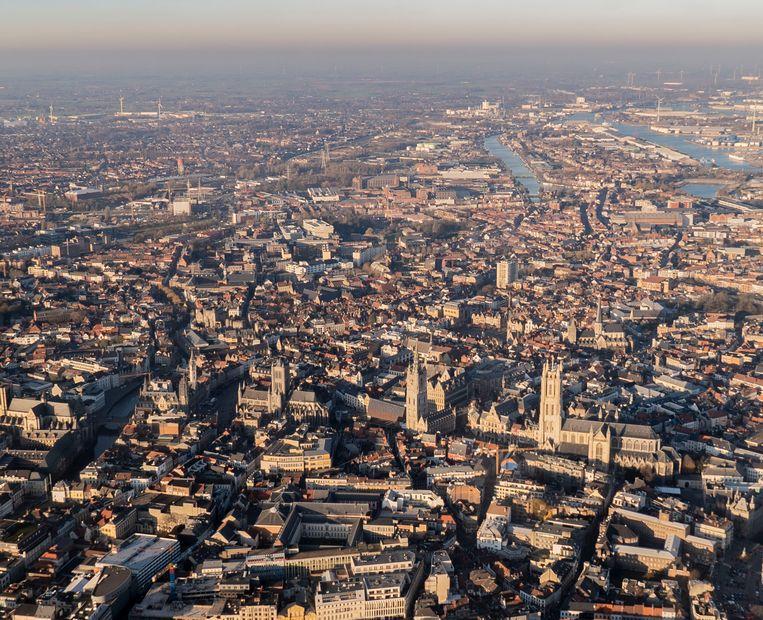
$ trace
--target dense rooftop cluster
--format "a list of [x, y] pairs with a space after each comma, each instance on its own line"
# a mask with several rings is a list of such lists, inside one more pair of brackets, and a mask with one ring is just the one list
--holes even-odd
[[[722, 620], [758, 603], [763, 525], [763, 260], [763, 186], [754, 166], [762, 145], [745, 120], [748, 91], [713, 94], [673, 93], [676, 107], [654, 113], [625, 94], [592, 89], [583, 98], [553, 90], [540, 102], [520, 96], [464, 106], [460, 94], [379, 92], [368, 100], [313, 96], [214, 103], [148, 112], [5, 118], [0, 135], [0, 182], [1, 262], [0, 279], [0, 618], [367, 619], [459, 617]], [[661, 135], [686, 136], [686, 144], [742, 150], [749, 166], [718, 165], [658, 141]], [[698, 182], [721, 188], [712, 196], [691, 193]]]

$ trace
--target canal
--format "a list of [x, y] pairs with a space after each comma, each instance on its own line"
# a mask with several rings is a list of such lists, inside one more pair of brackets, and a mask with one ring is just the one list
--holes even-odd
[[[71, 473], [67, 478], [76, 479], [79, 471], [89, 463], [95, 460], [113, 445], [120, 434], [123, 427], [129, 420], [138, 401], [140, 388], [134, 390], [113, 406], [109, 415], [110, 423], [101, 427], [96, 436], [92, 451], [88, 451], [79, 457], [76, 464]], [[222, 387], [214, 392], [213, 396], [214, 400], [213, 407], [217, 412], [218, 418], [218, 431], [222, 432], [230, 426], [235, 414], [239, 381], [235, 381], [230, 384]]]
[[516, 152], [508, 148], [500, 142], [500, 133], [486, 138], [484, 142], [484, 148], [492, 155], [501, 160], [517, 182], [519, 184], [526, 188], [533, 202], [539, 202], [539, 196], [541, 189], [541, 184], [535, 175]]
[[698, 161], [714, 162], [718, 167], [734, 171], [752, 171], [756, 168], [747, 162], [732, 160], [728, 151], [713, 149], [694, 142], [683, 135], [665, 134], [654, 131], [647, 126], [617, 123], [610, 125], [620, 133], [669, 148], [684, 154]]
[[119, 425], [119, 430], [108, 430], [105, 424], [99, 431], [97, 435], [93, 451], [93, 460], [97, 459], [101, 454], [111, 447], [119, 435], [122, 426], [126, 424], [132, 414], [138, 400], [139, 390], [137, 387], [136, 390], [125, 396], [122, 400], [115, 404], [110, 413], [113, 423]]
[[[756, 167], [747, 162], [731, 159], [728, 151], [714, 149], [694, 142], [685, 135], [675, 134], [664, 134], [653, 130], [648, 126], [629, 123], [621, 123], [613, 122], [608, 125], [621, 134], [672, 149], [698, 161], [714, 162], [719, 168], [735, 171], [755, 171]], [[570, 122], [581, 121], [603, 124], [606, 119], [602, 115], [589, 112], [574, 113], [565, 119]], [[699, 190], [706, 192], [707, 188]]]
[[681, 188], [685, 191], [696, 198], [708, 200], [712, 200], [716, 198], [721, 188], [723, 187], [722, 184], [695, 182], [685, 183]]

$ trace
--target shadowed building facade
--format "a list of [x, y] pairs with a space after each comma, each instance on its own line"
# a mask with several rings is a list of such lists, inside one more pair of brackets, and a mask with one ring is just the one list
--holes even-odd
[[562, 374], [564, 369], [561, 363], [546, 362], [543, 367], [539, 417], [536, 432], [536, 440], [539, 447], [559, 453], [583, 457], [599, 468], [607, 470], [614, 466], [639, 469], [647, 467], [660, 476], [667, 477], [673, 475], [678, 457], [671, 448], [663, 449], [660, 438], [650, 426], [588, 419], [565, 419], [563, 412]]

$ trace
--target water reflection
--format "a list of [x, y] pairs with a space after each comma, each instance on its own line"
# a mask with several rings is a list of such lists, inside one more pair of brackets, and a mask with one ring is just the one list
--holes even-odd
[[721, 186], [717, 184], [705, 183], [687, 183], [681, 187], [682, 189], [691, 195], [698, 198], [710, 200], [716, 198]]
[[[735, 160], [729, 157], [730, 153], [726, 151], [713, 149], [694, 142], [684, 135], [666, 134], [654, 131], [649, 126], [626, 123], [610, 123], [611, 127], [624, 135], [636, 138], [675, 150], [696, 160], [708, 163], [715, 163], [718, 167], [730, 170], [753, 170], [757, 168], [747, 162]], [[589, 112], [574, 113], [567, 117], [566, 121], [586, 121], [591, 123], [604, 122], [603, 115]]]
[[500, 135], [486, 137], [484, 144], [485, 149], [495, 157], [499, 158], [511, 172], [516, 181], [527, 189], [533, 202], [539, 202], [538, 196], [541, 189], [541, 184], [530, 168], [524, 163], [517, 153], [503, 145], [499, 140]]

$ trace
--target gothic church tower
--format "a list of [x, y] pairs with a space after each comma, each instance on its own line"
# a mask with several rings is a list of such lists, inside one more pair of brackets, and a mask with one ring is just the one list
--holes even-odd
[[540, 410], [538, 424], [538, 447], [555, 449], [561, 442], [562, 416], [562, 366], [561, 362], [557, 364], [548, 361], [544, 363], [541, 384]]
[[414, 359], [408, 368], [406, 376], [406, 395], [405, 416], [406, 426], [408, 430], [416, 432], [422, 432], [426, 430], [426, 424], [425, 420], [428, 410], [427, 387], [427, 376], [425, 367], [420, 361], [416, 352], [414, 352]]

